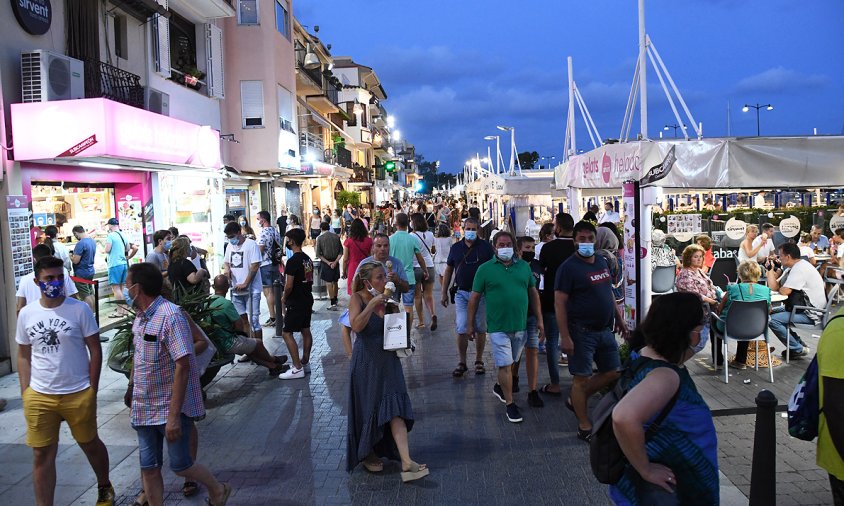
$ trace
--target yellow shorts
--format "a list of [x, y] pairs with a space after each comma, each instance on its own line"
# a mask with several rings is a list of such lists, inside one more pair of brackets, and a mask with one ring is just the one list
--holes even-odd
[[89, 387], [76, 393], [60, 395], [39, 393], [30, 388], [26, 389], [22, 396], [25, 420], [27, 424], [27, 431], [26, 444], [31, 447], [37, 448], [49, 446], [58, 443], [61, 420], [66, 420], [74, 438], [79, 443], [89, 443], [97, 437], [96, 409], [96, 393]]

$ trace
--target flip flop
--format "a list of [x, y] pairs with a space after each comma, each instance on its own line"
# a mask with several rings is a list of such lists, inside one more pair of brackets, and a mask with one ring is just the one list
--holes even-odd
[[199, 490], [198, 483], [190, 481], [185, 481], [182, 490], [184, 497], [189, 497], [193, 496], [197, 494]]
[[410, 467], [409, 471], [401, 471], [401, 478], [404, 483], [416, 480], [428, 475], [430, 470], [426, 467], [422, 468], [420, 464], [413, 462]]
[[437, 316], [432, 316], [431, 319], [430, 329], [431, 331], [435, 331], [437, 328]]
[[590, 430], [586, 430], [578, 428], [577, 433], [577, 438], [588, 443], [591, 441], [592, 436], [591, 429]]
[[539, 390], [544, 394], [552, 396], [557, 397], [563, 396], [561, 391], [555, 392], [548, 389], [551, 387], [551, 384], [546, 384]]
[[208, 506], [225, 506], [231, 494], [232, 490], [231, 486], [227, 483], [223, 483], [224, 489], [223, 497], [221, 502], [216, 503], [212, 503], [210, 497], [205, 499]]
[[486, 370], [485, 369], [484, 362], [482, 361], [475, 361], [474, 364], [474, 371], [476, 375], [481, 375], [485, 374]]
[[460, 362], [457, 367], [453, 372], [453, 377], [461, 377], [465, 374], [464, 373], [468, 371], [468, 369], [465, 363], [461, 362]]

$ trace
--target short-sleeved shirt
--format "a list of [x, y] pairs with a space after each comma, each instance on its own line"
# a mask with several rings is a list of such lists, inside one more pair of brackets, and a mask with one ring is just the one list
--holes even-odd
[[58, 241], [53, 241], [51, 244], [54, 250], [54, 256], [62, 260], [65, 268], [69, 271], [72, 267], [72, 261], [71, 261], [68, 249], [62, 243]]
[[318, 236], [315, 242], [315, 254], [317, 258], [323, 257], [331, 261], [335, 260], [342, 254], [343, 248], [340, 238], [337, 234], [330, 231], [325, 231]]
[[[402, 262], [398, 259], [389, 255], [387, 260], [381, 264], [386, 268], [386, 261], [388, 261], [392, 262], [392, 269], [398, 279], [407, 282], [408, 280], [406, 271]], [[363, 259], [357, 266], [359, 268], [361, 264], [372, 262], [377, 262], [381, 263], [372, 256], [370, 256]], [[397, 289], [393, 296], [393, 300], [398, 300], [400, 293]]]
[[[596, 255], [594, 263], [588, 263], [575, 254], [558, 267], [555, 280], [555, 290], [568, 294], [567, 313], [569, 324], [579, 324], [592, 328], [608, 327], [612, 324], [615, 308], [615, 300], [612, 290], [612, 277], [606, 260], [602, 257]], [[543, 248], [544, 252], [548, 245]]]
[[838, 311], [835, 319], [830, 321], [824, 331], [819, 342], [817, 354], [819, 381], [819, 405], [820, 411], [818, 432], [817, 455], [816, 459], [817, 465], [840, 480], [844, 480], [844, 457], [837, 450], [833, 442], [828, 424], [823, 411], [824, 404], [823, 377], [839, 379], [844, 379], [844, 307]]
[[188, 356], [190, 369], [181, 413], [191, 418], [201, 417], [205, 412], [203, 404], [198, 369], [194, 352], [192, 335], [189, 324], [180, 307], [158, 296], [145, 311], [139, 311], [133, 323], [132, 329], [134, 349], [133, 376], [134, 385], [131, 412], [131, 424], [135, 426], [150, 426], [166, 424], [172, 395], [176, 364], [180, 358]]
[[93, 239], [86, 237], [80, 240], [79, 240], [74, 249], [73, 254], [80, 257], [80, 261], [74, 267], [74, 272], [76, 276], [92, 280], [95, 273], [94, 268], [94, 258], [96, 250], [96, 244]]
[[[757, 261], [762, 261], [764, 260], [777, 250], [776, 249], [772, 238], [768, 238], [766, 243], [761, 247], [756, 256]], [[761, 235], [753, 240], [751, 249], [754, 249], [761, 244], [762, 240]]]
[[409, 284], [414, 285], [416, 283], [413, 271], [413, 260], [416, 253], [421, 253], [421, 248], [417, 239], [406, 231], [396, 231], [390, 238], [390, 255], [399, 259], [404, 266]]
[[188, 258], [183, 258], [169, 266], [168, 273], [168, 277], [174, 289], [177, 289], [180, 285], [183, 290], [190, 290], [193, 286], [188, 279], [189, 275], [197, 272], [197, 269], [194, 263]]
[[236, 336], [234, 329], [234, 324], [240, 319], [240, 315], [232, 302], [227, 298], [215, 295], [210, 296], [209, 308], [211, 312], [210, 317], [214, 324], [214, 332], [224, 352], [228, 351], [234, 343]]
[[110, 232], [107, 237], [108, 242], [111, 244], [111, 249], [108, 255], [107, 260], [109, 268], [125, 265], [128, 263], [126, 252], [129, 244], [122, 232], [118, 230], [119, 231]]
[[554, 284], [559, 266], [569, 258], [576, 251], [576, 247], [572, 238], [566, 237], [561, 237], [550, 241], [542, 246], [538, 259], [542, 268], [543, 276], [545, 280], [544, 287], [540, 295], [541, 304], [543, 313], [555, 312], [554, 299]]
[[812, 249], [828, 249], [830, 246], [830, 242], [828, 238], [824, 235], [820, 235], [817, 242], [811, 241], [809, 245]]
[[30, 386], [34, 391], [45, 394], [61, 395], [78, 392], [90, 386], [89, 355], [84, 339], [99, 332], [99, 328], [91, 310], [86, 303], [67, 297], [57, 308], [45, 308], [38, 301], [23, 308], [18, 316], [15, 341], [19, 344], [31, 346], [31, 373]]
[[259, 247], [264, 247], [264, 250], [262, 254], [261, 266], [271, 265], [272, 261], [270, 255], [274, 241], [278, 243], [280, 248], [282, 245], [282, 239], [277, 229], [271, 225], [266, 227], [262, 227], [259, 233], [257, 243]]
[[145, 262], [153, 264], [158, 267], [161, 272], [163, 272], [166, 270], [164, 267], [168, 259], [167, 254], [159, 252], [153, 249], [146, 255]]
[[[260, 248], [254, 240], [246, 238], [242, 244], [238, 245], [229, 244], [225, 256], [225, 263], [229, 264], [235, 285], [242, 283], [247, 279], [251, 266], [256, 263], [261, 263], [261, 256]], [[255, 275], [248, 290], [253, 293], [258, 293], [262, 291], [262, 283], [260, 269]]]
[[286, 304], [291, 306], [312, 304], [313, 300], [312, 292], [313, 276], [313, 264], [311, 258], [303, 252], [299, 251], [294, 253], [292, 257], [288, 259], [285, 265], [285, 275], [293, 278], [292, 290], [286, 300]]
[[486, 313], [488, 332], [517, 332], [526, 330], [529, 302], [528, 289], [536, 286], [535, 279], [528, 263], [515, 257], [508, 267], [496, 257], [483, 264], [478, 268], [473, 281], [472, 291], [484, 295], [488, 309]]
[[824, 308], [827, 301], [824, 289], [824, 283], [822, 277], [814, 267], [807, 261], [801, 259], [789, 269], [782, 286], [794, 290], [801, 290], [807, 295], [812, 306], [818, 308]]
[[[417, 242], [424, 260], [428, 268], [433, 267], [434, 263], [433, 256], [431, 252], [435, 245], [435, 239], [433, 233], [429, 231], [421, 232], [414, 231], [411, 235]], [[414, 257], [413, 264], [414, 268], [420, 267], [418, 260]]]
[[454, 275], [455, 283], [459, 290], [467, 291], [471, 291], [476, 273], [480, 266], [494, 257], [495, 253], [490, 243], [484, 240], [480, 239], [475, 240], [471, 246], [463, 239], [453, 244], [450, 248], [446, 264], [455, 270]]
[[[41, 298], [41, 291], [39, 287], [35, 282], [35, 274], [33, 272], [28, 275], [21, 278], [19, 284], [16, 296], [22, 298], [26, 299], [26, 306]], [[69, 297], [79, 293], [75, 284], [71, 279], [69, 272], [65, 268], [64, 277], [65, 295]]]

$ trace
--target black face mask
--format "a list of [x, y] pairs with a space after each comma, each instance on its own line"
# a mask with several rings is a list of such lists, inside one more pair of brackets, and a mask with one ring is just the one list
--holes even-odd
[[524, 261], [528, 262], [532, 262], [534, 260], [535, 256], [535, 252], [531, 251], [527, 252], [525, 252], [521, 253], [521, 257]]

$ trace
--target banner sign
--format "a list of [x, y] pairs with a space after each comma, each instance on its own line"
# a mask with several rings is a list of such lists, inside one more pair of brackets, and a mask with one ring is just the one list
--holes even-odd
[[635, 183], [630, 182], [623, 185], [623, 206], [625, 218], [624, 225], [623, 261], [624, 267], [624, 301], [623, 312], [627, 328], [632, 330], [637, 326], [637, 284], [636, 265], [639, 255], [636, 250], [636, 225], [635, 200], [637, 192]]
[[662, 163], [654, 166], [650, 169], [640, 181], [640, 186], [646, 186], [664, 178], [668, 175], [676, 160], [676, 145], [672, 145]]
[[5, 197], [8, 211], [9, 238], [12, 252], [13, 273], [15, 281], [15, 289], [17, 289], [21, 278], [33, 271], [32, 256], [32, 244], [30, 238], [30, 221], [28, 201], [28, 197], [24, 195], [10, 195]]

